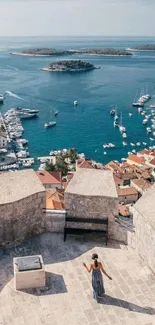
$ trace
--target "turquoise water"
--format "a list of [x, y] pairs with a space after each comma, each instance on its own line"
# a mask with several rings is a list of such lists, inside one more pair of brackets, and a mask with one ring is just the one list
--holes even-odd
[[[96, 57], [83, 55], [70, 57], [63, 57], [63, 59], [73, 58], [76, 59], [82, 58], [102, 68], [83, 73], [50, 73], [39, 70], [47, 65], [58, 58], [42, 57], [24, 57], [9, 55], [13, 51], [19, 51], [25, 48], [36, 47], [52, 47], [64, 49], [103, 47], [125, 48], [143, 44], [155, 44], [155, 38], [123, 38], [119, 37], [115, 38], [111, 37], [81, 38], [79, 37], [59, 38], [54, 37], [30, 38], [0, 38], [0, 94], [8, 90], [20, 96], [23, 100], [12, 97], [6, 96], [4, 104], [0, 108], [3, 113], [11, 107], [19, 106], [39, 109], [40, 113], [38, 118], [22, 122], [25, 129], [24, 138], [29, 139], [29, 149], [31, 156], [35, 157], [48, 155], [50, 150], [57, 149], [75, 147], [81, 152], [84, 152], [88, 157], [105, 163], [112, 159], [119, 159], [126, 156], [131, 147], [122, 147], [122, 138], [119, 131], [113, 127], [113, 120], [109, 113], [111, 107], [116, 104], [118, 105], [118, 111], [123, 113], [123, 124], [126, 126], [128, 135], [127, 142], [146, 142], [150, 145], [149, 135], [146, 134], [145, 128], [142, 124], [143, 117], [137, 113], [137, 109], [131, 106], [137, 91], [140, 91], [147, 86], [148, 92], [153, 96], [155, 92], [155, 53], [137, 53], [132, 57]], [[57, 123], [56, 127], [47, 129], [44, 128], [44, 123], [52, 119], [52, 109], [59, 110], [60, 113], [56, 119]], [[108, 151], [105, 157], [102, 144], [108, 142], [113, 142], [117, 147]], [[76, 108], [73, 104], [74, 100], [78, 100], [79, 104]], [[153, 102], [153, 98], [146, 106], [147, 108]], [[132, 117], [129, 117], [128, 112], [134, 113]]]

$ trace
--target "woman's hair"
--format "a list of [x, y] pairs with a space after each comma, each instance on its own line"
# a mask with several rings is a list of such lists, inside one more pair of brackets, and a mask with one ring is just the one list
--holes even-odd
[[92, 256], [92, 258], [94, 261], [95, 267], [97, 268], [98, 267], [98, 263], [97, 258], [98, 260], [98, 256], [95, 252]]

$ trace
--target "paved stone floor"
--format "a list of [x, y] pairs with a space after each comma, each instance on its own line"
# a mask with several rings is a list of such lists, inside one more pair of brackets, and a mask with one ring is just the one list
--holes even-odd
[[[0, 249], [0, 325], [83, 325], [89, 324], [94, 325], [102, 324], [107, 325], [155, 325], [155, 277], [134, 252], [125, 246], [112, 243], [106, 248], [100, 239], [96, 241], [93, 237], [88, 239], [69, 236], [64, 244], [61, 234], [44, 234], [26, 241], [20, 245], [10, 247], [6, 249]], [[12, 260], [14, 256], [34, 255], [32, 254], [42, 254], [45, 262], [47, 274], [47, 288], [41, 289], [22, 291], [14, 291]], [[90, 265], [91, 260], [91, 256], [94, 252], [98, 253], [99, 257], [108, 273], [114, 278], [111, 281], [104, 277], [106, 295], [99, 305], [92, 298], [91, 275], [86, 272], [82, 264], [83, 260]]]

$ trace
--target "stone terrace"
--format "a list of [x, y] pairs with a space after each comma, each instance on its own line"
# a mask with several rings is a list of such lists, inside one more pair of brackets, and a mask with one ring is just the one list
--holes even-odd
[[[106, 248], [100, 239], [94, 239], [94, 237], [87, 237], [87, 241], [81, 237], [74, 237], [68, 236], [67, 240], [64, 244], [62, 235], [46, 233], [25, 241], [22, 244], [0, 249], [0, 325], [68, 325], [97, 325], [101, 324], [108, 325], [155, 325], [155, 277], [151, 272], [132, 250], [125, 246], [114, 243], [112, 243]], [[35, 289], [23, 291], [14, 291], [12, 260], [14, 256], [32, 255], [34, 254], [42, 254], [46, 266], [48, 286], [44, 289]], [[90, 258], [93, 252], [97, 252], [105, 268], [113, 278], [113, 282], [105, 278], [106, 295], [103, 299], [99, 305], [92, 299], [91, 280], [91, 275], [87, 273], [82, 265], [82, 262], [90, 263]]]

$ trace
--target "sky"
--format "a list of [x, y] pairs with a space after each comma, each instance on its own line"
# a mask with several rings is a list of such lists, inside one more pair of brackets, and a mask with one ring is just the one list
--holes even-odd
[[155, 36], [155, 0], [0, 0], [0, 36], [64, 36], [73, 35], [78, 36], [97, 35], [101, 36], [110, 35], [114, 36], [118, 35], [127, 36]]

